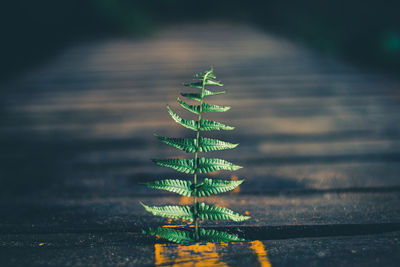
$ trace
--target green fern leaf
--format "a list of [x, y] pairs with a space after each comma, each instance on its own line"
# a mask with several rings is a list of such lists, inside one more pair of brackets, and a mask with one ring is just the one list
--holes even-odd
[[[172, 242], [180, 244], [191, 243], [196, 242], [193, 231], [183, 230], [178, 230], [165, 227], [158, 227], [156, 228], [149, 228], [147, 231], [143, 230], [143, 234], [148, 234], [162, 238]], [[205, 229], [201, 228], [199, 234], [199, 240], [196, 241], [205, 242], [228, 242], [241, 241], [245, 241], [245, 239], [241, 238], [236, 235], [225, 232], [219, 231], [212, 229]]]
[[207, 230], [202, 228], [201, 230], [200, 228], [200, 240], [203, 242], [226, 242], [241, 241], [245, 241], [245, 239], [241, 238], [236, 235], [227, 233], [225, 232], [214, 230], [213, 229]]
[[226, 125], [219, 122], [202, 119], [200, 121], [200, 127], [199, 129], [204, 131], [221, 130], [234, 130], [235, 128], [236, 127]]
[[203, 82], [201, 81], [197, 82], [187, 83], [182, 84], [185, 86], [191, 87], [198, 88], [202, 89], [203, 85]]
[[194, 79], [199, 80], [203, 80], [206, 74], [208, 72], [210, 73], [207, 74], [207, 78], [212, 79], [216, 79], [216, 78], [215, 74], [211, 71], [211, 72], [207, 71], [207, 72], [201, 73], [196, 74], [194, 75]]
[[[224, 112], [230, 109], [232, 107], [226, 106], [221, 106], [208, 104], [203, 102], [202, 105], [202, 112]], [[181, 100], [180, 99], [178, 96], [177, 100], [180, 105], [185, 109], [196, 114], [199, 114], [200, 112], [200, 105], [190, 105]]]
[[197, 127], [198, 123], [196, 121], [192, 120], [187, 120], [183, 119], [171, 110], [169, 106], [167, 106], [168, 113], [169, 113], [174, 120], [176, 122], [186, 128], [190, 129], [194, 131], [197, 131], [198, 125]]
[[225, 85], [220, 81], [214, 79], [208, 76], [207, 75], [206, 81], [206, 85], [212, 85], [219, 86], [221, 87]]
[[200, 203], [198, 206], [198, 217], [202, 220], [206, 219], [213, 220], [232, 220], [237, 222], [246, 220], [250, 219], [250, 217], [241, 215], [238, 213], [226, 208], [215, 206], [211, 206], [204, 203]]
[[200, 113], [200, 106], [198, 105], [190, 105], [186, 103], [183, 101], [178, 97], [177, 100], [180, 105], [185, 109], [193, 113], [198, 114]]
[[192, 159], [152, 159], [153, 162], [160, 166], [172, 168], [173, 169], [180, 172], [194, 174], [195, 172], [194, 164], [194, 160]]
[[225, 112], [227, 111], [232, 107], [228, 106], [223, 106], [215, 105], [204, 103], [202, 105], [202, 112]]
[[[232, 181], [215, 179], [211, 179], [205, 178], [205, 180], [196, 186], [197, 190], [197, 194], [196, 195], [200, 197], [204, 196], [208, 196], [212, 194], [218, 194], [226, 192], [232, 190], [242, 183], [245, 180]], [[192, 196], [194, 192], [193, 186], [191, 181], [182, 180], [176, 179], [165, 179], [144, 183], [147, 187], [155, 189], [164, 190], [176, 193], [183, 196]]]
[[[188, 231], [178, 230], [167, 228], [162, 227], [159, 227], [155, 228], [149, 228], [148, 231], [143, 231], [144, 234], [150, 233], [149, 234], [154, 236], [158, 236], [169, 241], [177, 243], [190, 243], [195, 242], [195, 240], [193, 236], [193, 233]], [[206, 234], [205, 236], [210, 236]], [[235, 241], [237, 240], [232, 240]]]
[[205, 178], [204, 181], [196, 185], [197, 192], [197, 196], [201, 197], [204, 196], [208, 196], [212, 194], [218, 194], [226, 192], [232, 190], [241, 184], [245, 180], [240, 180], [234, 181], [215, 179], [211, 179]]
[[[208, 80], [215, 80], [216, 78], [215, 74], [213, 72], [213, 68], [211, 68], [211, 69], [205, 72], [196, 74], [194, 75], [194, 79], [199, 80], [204, 80], [205, 77]], [[221, 84], [220, 86], [222, 86]]]
[[222, 159], [214, 158], [207, 158], [201, 157], [203, 158], [198, 158], [198, 162], [197, 171], [199, 173], [208, 173], [221, 170], [225, 170], [234, 171], [239, 169], [243, 167], [234, 164]]
[[[201, 95], [201, 93], [181, 93], [181, 95], [185, 97], [193, 100], [200, 101], [202, 100]], [[221, 94], [225, 94], [227, 92], [225, 91], [213, 92], [205, 89], [203, 97], [207, 97]]]
[[176, 179], [165, 179], [163, 180], [159, 180], [151, 182], [145, 183], [146, 186], [150, 188], [164, 190], [176, 193], [183, 196], [190, 196], [192, 195], [192, 191], [191, 187], [193, 182], [189, 181]]
[[[198, 158], [197, 171], [199, 173], [208, 173], [220, 170], [225, 170], [234, 171], [240, 169], [242, 167], [221, 159], [215, 158], [205, 158], [201, 157], [203, 158]], [[194, 174], [196, 171], [194, 161], [194, 159], [153, 159], [151, 160], [160, 166], [167, 167], [171, 168], [180, 172]]]
[[190, 206], [148, 206], [142, 203], [140, 203], [146, 210], [156, 216], [160, 216], [162, 217], [176, 219], [180, 219], [193, 220], [193, 214], [192, 210]]
[[196, 101], [200, 101], [202, 100], [201, 95], [201, 93], [181, 93], [181, 95], [189, 99], [196, 100]]
[[[203, 137], [199, 137], [199, 145], [198, 152], [207, 152], [220, 150], [231, 149], [235, 148], [239, 144], [234, 144], [216, 139], [207, 138]], [[176, 148], [184, 151], [188, 153], [196, 153], [196, 139], [182, 138], [174, 138], [159, 136], [155, 134], [156, 137], [163, 142]]]
[[213, 66], [211, 66], [210, 69], [204, 72], [193, 75], [196, 77], [201, 76], [207, 75], [205, 74], [209, 73], [207, 74], [211, 77], [212, 76], [214, 76], [215, 79], [215, 76], [213, 72]]
[[[231, 126], [230, 126], [214, 121], [207, 120], [201, 119], [200, 122], [200, 126], [199, 130], [207, 131], [216, 130], [232, 130], [236, 128]], [[193, 120], [187, 120], [183, 119], [171, 110], [169, 106], [167, 106], [168, 113], [169, 113], [174, 120], [176, 122], [186, 128], [196, 131], [198, 130], [198, 122]]]
[[206, 152], [215, 151], [219, 150], [232, 149], [238, 146], [238, 144], [234, 144], [216, 139], [201, 137], [199, 139], [199, 152]]
[[219, 91], [215, 92], [211, 91], [205, 89], [204, 92], [204, 97], [214, 96], [217, 95], [224, 94], [226, 93], [225, 89], [224, 91]]
[[176, 148], [184, 151], [188, 153], [195, 153], [196, 151], [196, 147], [195, 142], [196, 144], [196, 139], [186, 138], [175, 138], [159, 136], [155, 134], [156, 137], [164, 143], [172, 146]]
[[[224, 84], [223, 83], [208, 76], [207, 77], [205, 83], [205, 85], [212, 85], [221, 86], [221, 88]], [[198, 88], [202, 89], [203, 85], [203, 81], [198, 81], [199, 82], [185, 83], [182, 85], [190, 87]], [[202, 80], [204, 78], [200, 79]]]

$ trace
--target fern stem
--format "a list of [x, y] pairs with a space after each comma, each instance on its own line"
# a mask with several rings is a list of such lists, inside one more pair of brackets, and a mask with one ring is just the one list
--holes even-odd
[[195, 235], [196, 241], [199, 240], [198, 221], [197, 200], [197, 186], [196, 188], [197, 182], [197, 174], [198, 160], [199, 140], [200, 136], [200, 132], [199, 127], [200, 129], [200, 123], [202, 115], [202, 107], [203, 103], [204, 95], [206, 80], [208, 76], [212, 71], [212, 69], [208, 71], [204, 75], [202, 83], [201, 99], [199, 109], [198, 121], [197, 122], [198, 124], [196, 136], [196, 142], [195, 163], [195, 171], [196, 169], [194, 176], [194, 213], [195, 231]]
[[[196, 169], [194, 176], [194, 213], [195, 231], [195, 239], [196, 241], [199, 240], [198, 227], [198, 223], [197, 204], [197, 186], [196, 188], [197, 182], [197, 166], [198, 150], [199, 134], [199, 130], [197, 130], [196, 143], [195, 162], [195, 171]], [[199, 115], [199, 122], [201, 117], [201, 112]]]

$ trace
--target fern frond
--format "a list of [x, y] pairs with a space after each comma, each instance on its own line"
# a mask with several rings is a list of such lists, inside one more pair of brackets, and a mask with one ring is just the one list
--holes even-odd
[[202, 105], [202, 112], [225, 112], [227, 111], [232, 107], [228, 106], [223, 106], [215, 105], [204, 103]]
[[[200, 197], [204, 196], [208, 196], [212, 194], [218, 194], [226, 192], [232, 190], [242, 183], [244, 180], [231, 181], [227, 180], [213, 179], [205, 178], [204, 181], [196, 185], [197, 193], [196, 195]], [[146, 186], [150, 188], [169, 191], [169, 192], [173, 192], [183, 196], [187, 196], [188, 197], [194, 195], [194, 191], [192, 182], [184, 180], [176, 179], [165, 179], [163, 180], [158, 180], [150, 182], [145, 183]]]
[[245, 216], [241, 215], [238, 213], [226, 208], [215, 206], [211, 206], [204, 203], [200, 203], [198, 206], [198, 217], [202, 220], [206, 219], [213, 220], [232, 220], [237, 222], [246, 220], [251, 218], [249, 216]]
[[168, 112], [174, 120], [176, 122], [186, 128], [190, 129], [194, 131], [198, 131], [196, 130], [198, 129], [197, 122], [193, 120], [187, 120], [183, 119], [175, 113], [173, 112], [169, 106], [167, 106], [167, 110]]
[[181, 93], [181, 96], [183, 96], [189, 99], [196, 100], [196, 101], [200, 101], [202, 100], [201, 95], [201, 93]]
[[[193, 100], [200, 101], [202, 100], [201, 95], [201, 93], [181, 93], [181, 95], [185, 97]], [[214, 92], [204, 89], [204, 93], [203, 97], [207, 97], [221, 94], [225, 94], [226, 92], [227, 91], [222, 91]]]
[[194, 75], [194, 79], [199, 80], [203, 80], [206, 75], [207, 75], [206, 79], [216, 79], [216, 77], [214, 73], [213, 74], [213, 69], [211, 66], [210, 70], [206, 71], [202, 73], [199, 73]]
[[218, 130], [234, 130], [235, 128], [236, 127], [226, 125], [219, 122], [209, 120], [201, 119], [200, 122], [200, 126], [199, 130], [207, 131]]
[[[207, 152], [220, 150], [231, 149], [235, 148], [239, 144], [234, 144], [216, 139], [201, 137], [199, 137], [199, 143], [198, 152]], [[174, 138], [159, 136], [155, 134], [156, 137], [164, 143], [172, 146], [176, 148], [184, 151], [188, 153], [196, 153], [196, 139], [184, 138]]]
[[176, 193], [183, 196], [190, 196], [192, 195], [192, 191], [191, 187], [192, 183], [191, 181], [182, 180], [178, 179], [165, 179], [163, 180], [159, 180], [151, 182], [145, 183], [146, 186], [150, 188], [164, 190]]
[[216, 139], [201, 137], [199, 139], [199, 152], [206, 152], [215, 151], [219, 150], [232, 149], [238, 146], [238, 144], [234, 144]]
[[245, 180], [241, 180], [231, 181], [227, 180], [213, 179], [205, 178], [204, 181], [196, 185], [197, 192], [197, 196], [201, 197], [204, 196], [208, 196], [212, 194], [218, 194], [226, 192], [232, 190], [241, 184]]
[[199, 139], [199, 151], [202, 152], [206, 152], [215, 151], [219, 150], [232, 149], [238, 146], [238, 144], [235, 144], [223, 141], [216, 139], [201, 137]]
[[[221, 86], [221, 88], [224, 84], [223, 83], [208, 76], [207, 77], [205, 81], [205, 85], [212, 85]], [[198, 88], [202, 89], [203, 85], [203, 81], [199, 81], [197, 82], [185, 83], [182, 85], [190, 87]], [[201, 80], [203, 80], [204, 76], [202, 76]]]
[[225, 89], [224, 91], [219, 91], [215, 92], [211, 91], [205, 89], [204, 92], [204, 97], [214, 96], [217, 95], [224, 94], [226, 93]]
[[[230, 109], [232, 107], [227, 106], [223, 106], [215, 105], [208, 104], [203, 102], [202, 105], [202, 111], [203, 113], [208, 112], [224, 112]], [[177, 100], [180, 105], [185, 109], [196, 114], [199, 114], [200, 112], [200, 105], [190, 105], [186, 103], [183, 101], [178, 97]]]
[[200, 173], [208, 173], [221, 170], [225, 170], [234, 171], [239, 169], [243, 167], [234, 164], [222, 159], [214, 158], [208, 158], [200, 157], [202, 158], [198, 158], [197, 172]]
[[[189, 243], [196, 242], [194, 235], [194, 232], [186, 230], [179, 230], [163, 227], [158, 227], [156, 228], [150, 228], [146, 231], [143, 231], [144, 234], [148, 234], [162, 238], [175, 243]], [[236, 235], [225, 232], [219, 231], [212, 229], [205, 229], [201, 228], [199, 234], [199, 240], [197, 241], [204, 242], [228, 242], [241, 241], [245, 241], [245, 239], [241, 238]]]
[[160, 166], [172, 168], [173, 169], [180, 172], [194, 174], [195, 172], [194, 164], [194, 160], [192, 159], [152, 159], [153, 162]]
[[[180, 230], [171, 229], [171, 228], [158, 227], [156, 228], [149, 228], [148, 231], [142, 231], [146, 234], [147, 233], [154, 236], [158, 236], [169, 241], [177, 243], [190, 243], [195, 241], [195, 239], [192, 232]], [[210, 236], [206, 234], [205, 236]]]
[[207, 77], [214, 79], [216, 79], [216, 77], [214, 73], [213, 72], [213, 68], [211, 67], [210, 69], [204, 72], [200, 73], [194, 74], [194, 79], [203, 80], [205, 75], [207, 74]]
[[193, 113], [198, 114], [200, 113], [200, 106], [198, 105], [190, 105], [186, 103], [183, 101], [178, 97], [177, 100], [180, 105], [185, 109]]
[[208, 76], [206, 79], [206, 85], [212, 85], [219, 86], [221, 87], [225, 85], [220, 81], [214, 79]]
[[[199, 173], [208, 173], [220, 170], [225, 170], [234, 171], [239, 169], [243, 167], [234, 164], [222, 159], [214, 158], [205, 158], [201, 157], [203, 158], [198, 158], [197, 171]], [[180, 172], [194, 174], [196, 171], [194, 161], [194, 159], [152, 159], [153, 162], [160, 166], [167, 167], [171, 168]]]
[[240, 169], [241, 167], [223, 159], [199, 157], [199, 152], [206, 152], [234, 148], [238, 145], [216, 139], [201, 137], [199, 131], [226, 130], [232, 130], [236, 128], [216, 121], [203, 119], [202, 114], [208, 112], [225, 112], [231, 108], [227, 106], [222, 106], [205, 103], [204, 98], [225, 93], [227, 91], [212, 91], [205, 88], [207, 86], [224, 86], [222, 82], [217, 80], [212, 67], [208, 71], [195, 75], [193, 81], [182, 85], [201, 89], [199, 93], [181, 93], [182, 97], [201, 102], [197, 105], [190, 105], [178, 97], [177, 101], [183, 108], [198, 115], [198, 120], [185, 120], [177, 114], [167, 105], [167, 110], [173, 120], [182, 126], [196, 132], [196, 138], [172, 138], [155, 135], [164, 143], [189, 153], [194, 153], [194, 159], [171, 158], [167, 159], [152, 159], [153, 162], [160, 166], [171, 168], [177, 171], [189, 174], [194, 174], [193, 182], [179, 179], [166, 179], [144, 183], [147, 187], [176, 193], [183, 196], [194, 196], [194, 206], [148, 206], [142, 203], [141, 204], [146, 210], [154, 215], [173, 219], [180, 218], [195, 221], [195, 233], [164, 228], [150, 229], [148, 232], [174, 242], [182, 243], [202, 240], [216, 242], [239, 241], [244, 240], [237, 236], [228, 233], [202, 229], [198, 230], [198, 219], [243, 221], [250, 218], [226, 208], [208, 205], [204, 203], [197, 203], [196, 197], [202, 197], [227, 192], [239, 186], [244, 180], [232, 181], [206, 178], [201, 182], [197, 183], [197, 175], [207, 173], [224, 170], [233, 171]]
[[141, 205], [149, 212], [156, 216], [159, 216], [167, 218], [176, 219], [180, 219], [193, 220], [193, 214], [192, 210], [190, 206], [171, 206], [173, 205], [167, 206], [148, 206], [140, 202]]
[[175, 138], [159, 136], [155, 134], [155, 135], [158, 139], [164, 143], [174, 147], [178, 149], [182, 150], [188, 153], [195, 153], [196, 151], [196, 144], [195, 146], [196, 139], [186, 138]]
[[203, 82], [201, 81], [197, 82], [187, 83], [182, 84], [185, 86], [197, 88], [202, 89], [203, 85]]
[[241, 238], [236, 235], [227, 233], [227, 232], [218, 231], [213, 229], [207, 230], [202, 228], [201, 230], [200, 228], [200, 240], [203, 242], [226, 242], [241, 241], [245, 241], [245, 239]]
[[202, 119], [200, 121], [200, 128], [198, 128], [198, 122], [193, 120], [187, 120], [183, 119], [178, 115], [172, 111], [172, 109], [168, 106], [167, 105], [167, 110], [168, 112], [174, 120], [176, 122], [186, 128], [190, 129], [194, 131], [201, 130], [205, 131], [218, 130], [231, 130], [235, 129], [235, 127], [226, 125], [219, 122]]

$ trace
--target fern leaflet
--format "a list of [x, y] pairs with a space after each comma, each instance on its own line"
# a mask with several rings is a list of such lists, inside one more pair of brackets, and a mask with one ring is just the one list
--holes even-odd
[[213, 179], [205, 178], [204, 181], [196, 185], [197, 191], [197, 196], [208, 196], [212, 194], [218, 194], [230, 191], [234, 189], [241, 184], [244, 180], [231, 181], [227, 180]]
[[[201, 111], [205, 113], [206, 112], [224, 112], [230, 109], [232, 107], [226, 106], [221, 106], [208, 104], [203, 102], [201, 106], [202, 107]], [[200, 113], [200, 105], [190, 105], [186, 103], [183, 101], [178, 97], [177, 100], [180, 105], [185, 109], [193, 113], [198, 114]]]
[[205, 120], [206, 119], [201, 119], [200, 122], [200, 126], [199, 130], [207, 131], [218, 130], [234, 130], [235, 128], [236, 127], [225, 125], [223, 124], [215, 121]]
[[190, 206], [171, 206], [173, 205], [165, 206], [148, 206], [142, 203], [140, 203], [146, 210], [156, 216], [157, 216], [174, 219], [180, 219], [193, 220], [193, 214], [192, 210]]
[[164, 190], [176, 193], [183, 196], [193, 196], [196, 191], [196, 196], [202, 197], [203, 196], [208, 196], [212, 194], [218, 194], [226, 192], [232, 190], [242, 183], [244, 180], [233, 181], [214, 179], [205, 178], [203, 182], [199, 183], [194, 187], [191, 181], [182, 180], [178, 179], [170, 179], [158, 180], [151, 182], [144, 183], [147, 187], [155, 189]]
[[[195, 236], [192, 231], [184, 230], [178, 230], [169, 228], [161, 227], [155, 228], [150, 228], [146, 231], [143, 231], [144, 234], [148, 234], [162, 238], [167, 240], [171, 242], [180, 243], [190, 243], [195, 242]], [[225, 232], [219, 231], [212, 229], [200, 229], [200, 240], [197, 241], [206, 242], [228, 242], [241, 241], [245, 241], [245, 239], [241, 238], [236, 235]]]
[[238, 235], [231, 234], [224, 232], [211, 229], [212, 230], [204, 229], [200, 229], [200, 240], [203, 242], [227, 242], [240, 241], [244, 241], [246, 240], [237, 236]]
[[197, 148], [196, 144], [196, 139], [184, 138], [174, 138], [166, 137], [155, 135], [157, 138], [166, 144], [170, 145], [176, 148], [184, 151], [190, 153], [195, 153], [198, 148], [198, 152], [207, 152], [227, 149], [231, 149], [235, 148], [238, 144], [234, 144], [216, 139], [201, 137], [199, 137], [199, 144]]
[[205, 96], [206, 97], [222, 94], [225, 94], [226, 92], [227, 91], [223, 91], [213, 92], [205, 89], [203, 94], [203, 98], [201, 93], [181, 93], [181, 95], [187, 98], [198, 101], [202, 101]]
[[186, 128], [190, 129], [194, 131], [197, 131], [198, 129], [198, 124], [196, 121], [192, 120], [187, 120], [183, 119], [175, 113], [172, 110], [169, 106], [167, 106], [167, 110], [168, 112], [174, 120], [176, 122]]
[[192, 187], [191, 189], [192, 183], [193, 182], [189, 181], [176, 179], [166, 179], [164, 180], [159, 180], [151, 182], [145, 183], [146, 186], [150, 188], [164, 190], [176, 193], [183, 196], [191, 196], [193, 192]]
[[202, 220], [206, 219], [213, 220], [230, 220], [238, 222], [250, 219], [250, 217], [241, 215], [238, 213], [226, 208], [215, 206], [211, 206], [204, 203], [199, 203], [198, 208], [198, 217]]
[[197, 168], [195, 168], [195, 159], [153, 159], [153, 163], [154, 161], [158, 166], [168, 167], [180, 172], [193, 174], [197, 172], [198, 173], [208, 173], [221, 170], [225, 170], [234, 171], [240, 169], [242, 167], [221, 159], [215, 158], [202, 158], [204, 157], [196, 159], [198, 160], [197, 164]]
[[159, 227], [155, 228], [149, 228], [147, 232], [145, 230], [144, 233], [148, 233], [154, 236], [158, 236], [172, 242], [179, 243], [190, 243], [195, 241], [193, 233], [186, 231], [178, 230], [167, 228], [162, 227]]
[[[203, 85], [203, 81], [197, 81], [199, 82], [186, 83], [182, 84], [185, 86], [197, 88], [202, 89]], [[222, 85], [224, 84], [219, 81], [211, 78], [207, 78], [205, 84], [205, 85], [209, 85], [224, 86]], [[204, 79], [204, 76], [203, 77]]]

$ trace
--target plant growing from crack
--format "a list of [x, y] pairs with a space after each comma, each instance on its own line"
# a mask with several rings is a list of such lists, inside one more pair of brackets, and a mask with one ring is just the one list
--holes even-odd
[[199, 153], [235, 148], [238, 145], [216, 139], [200, 136], [201, 131], [224, 130], [234, 130], [232, 126], [225, 125], [219, 122], [204, 119], [203, 114], [209, 112], [225, 112], [231, 108], [227, 106], [212, 105], [205, 102], [205, 98], [226, 93], [226, 91], [209, 91], [205, 86], [224, 86], [221, 82], [217, 80], [212, 68], [206, 72], [195, 75], [193, 81], [183, 85], [199, 89], [201, 92], [191, 93], [180, 93], [184, 97], [199, 102], [199, 105], [189, 105], [178, 97], [177, 101], [183, 108], [197, 115], [197, 120], [187, 120], [180, 117], [167, 105], [167, 110], [175, 122], [195, 132], [195, 138], [179, 138], [165, 137], [156, 135], [156, 137], [164, 143], [194, 155], [192, 159], [153, 159], [153, 162], [160, 166], [171, 168], [179, 172], [193, 174], [193, 181], [177, 179], [166, 179], [145, 183], [150, 188], [165, 190], [184, 196], [193, 196], [193, 206], [148, 206], [141, 203], [146, 210], [154, 215], [174, 219], [184, 219], [194, 221], [195, 227], [194, 237], [189, 233], [177, 230], [158, 228], [148, 230], [150, 234], [162, 236], [167, 239], [174, 241], [181, 239], [185, 241], [192, 240], [229, 240], [236, 241], [240, 239], [236, 236], [212, 230], [199, 229], [199, 220], [207, 219], [216, 221], [221, 220], [244, 221], [251, 217], [241, 215], [227, 208], [209, 205], [204, 203], [198, 203], [198, 197], [208, 196], [223, 193], [232, 190], [241, 184], [244, 180], [235, 181], [205, 178], [202, 182], [198, 181], [198, 175], [221, 170], [235, 171], [242, 167], [221, 159], [200, 157]]

